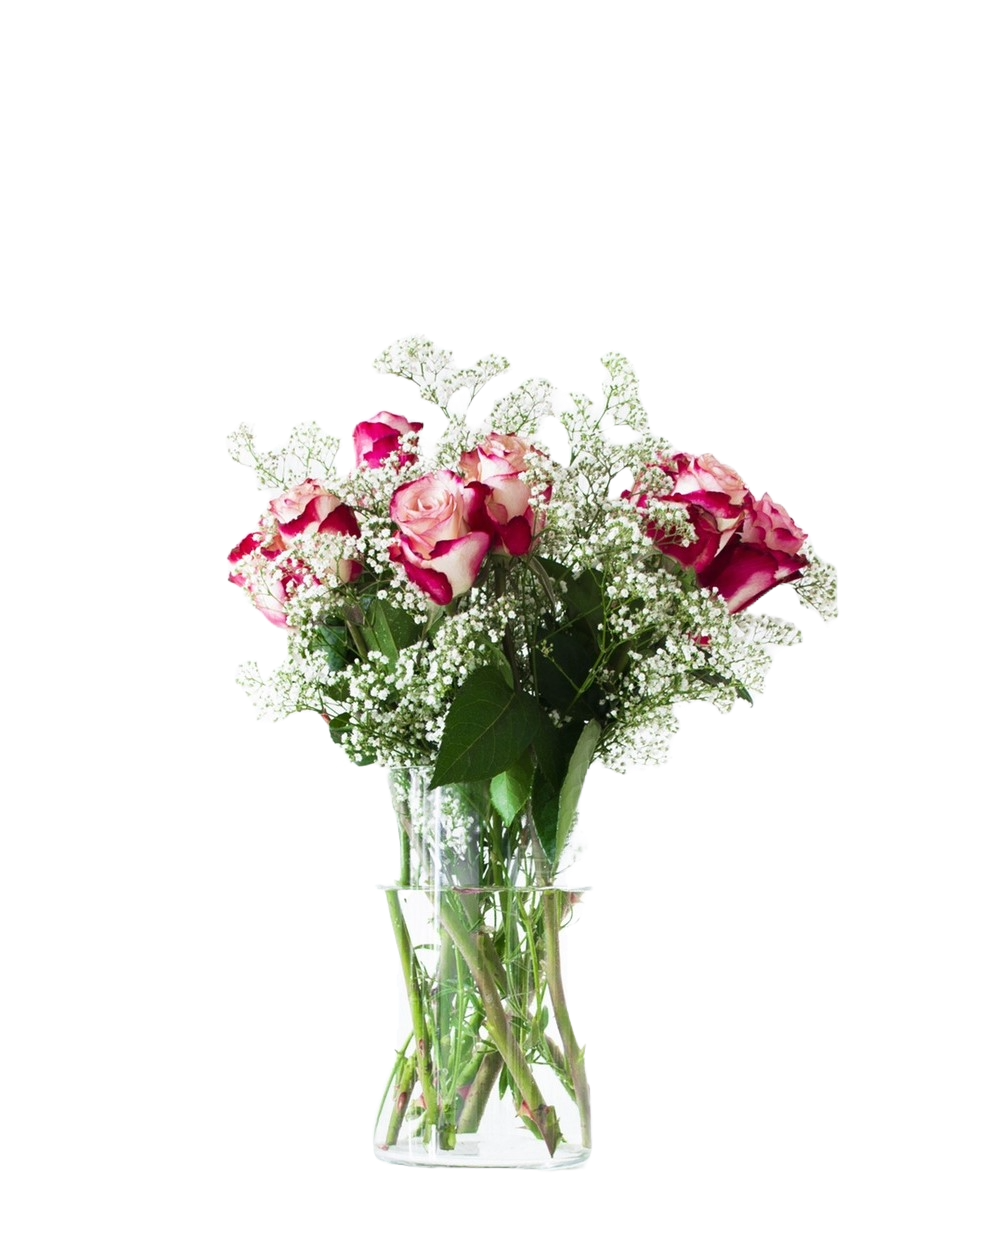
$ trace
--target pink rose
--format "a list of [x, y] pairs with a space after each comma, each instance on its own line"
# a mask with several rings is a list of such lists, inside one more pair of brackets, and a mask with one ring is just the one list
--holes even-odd
[[[800, 530], [783, 507], [773, 502], [766, 493], [762, 499], [754, 503], [746, 515], [741, 538], [743, 543], [758, 546], [779, 555], [781, 560], [798, 555], [807, 539], [807, 534]], [[806, 559], [800, 565], [805, 566]]]
[[[809, 560], [800, 553], [806, 538], [784, 509], [774, 504], [767, 494], [757, 503], [736, 472], [708, 454], [694, 458], [680, 453], [660, 465], [673, 479], [673, 490], [659, 498], [683, 504], [697, 536], [687, 548], [680, 545], [654, 524], [646, 530], [658, 548], [685, 567], [694, 569], [700, 586], [719, 591], [732, 614], [744, 609], [776, 585], [797, 579]], [[622, 496], [644, 507], [651, 498], [637, 487]]]
[[422, 422], [411, 422], [401, 415], [382, 411], [377, 414], [373, 421], [362, 422], [356, 426], [353, 435], [358, 466], [377, 468], [391, 455], [398, 452], [397, 466], [403, 466], [416, 462], [416, 453], [401, 450], [400, 442], [404, 435], [418, 433], [423, 427]]
[[280, 535], [288, 539], [312, 536], [318, 532], [354, 536], [360, 536], [360, 528], [353, 510], [315, 480], [310, 478], [270, 503], [270, 509], [275, 518]]
[[450, 471], [442, 471], [409, 483], [396, 490], [391, 500], [391, 516], [399, 530], [390, 549], [390, 557], [404, 567], [409, 578], [438, 605], [445, 605], [468, 590], [476, 579], [491, 543], [490, 536], [486, 532], [472, 531], [467, 516], [468, 498], [463, 480]]
[[294, 544], [317, 535], [360, 536], [360, 528], [353, 510], [313, 479], [309, 479], [269, 503], [272, 519], [262, 520], [263, 529], [250, 534], [228, 555], [235, 569], [229, 576], [231, 582], [246, 589], [255, 605], [270, 621], [281, 627], [288, 627], [286, 605], [302, 584], [321, 584], [321, 577], [332, 576], [341, 584], [347, 584], [359, 578], [363, 571], [362, 564], [352, 559], [338, 558], [317, 573], [308, 561], [292, 553]]
[[725, 599], [732, 614], [745, 609], [773, 587], [799, 578], [808, 562], [807, 557], [800, 552], [807, 538], [783, 508], [774, 503], [767, 494], [757, 502], [751, 502], [746, 509], [742, 528], [725, 548], [701, 581], [709, 587], [716, 588]]
[[419, 554], [428, 555], [437, 543], [463, 537], [471, 531], [467, 516], [467, 502], [463, 480], [451, 471], [440, 471], [400, 486], [394, 493], [390, 505], [391, 517], [414, 550]]
[[[545, 516], [532, 508], [532, 488], [521, 476], [528, 468], [527, 457], [534, 453], [543, 454], [524, 440], [514, 435], [491, 434], [481, 445], [461, 457], [460, 464], [470, 495], [468, 507], [471, 528], [488, 532], [492, 539], [492, 551], [518, 556], [529, 553], [534, 538], [545, 526]], [[544, 496], [548, 500], [550, 493], [548, 489]]]
[[[658, 497], [683, 504], [697, 537], [687, 548], [675, 538], [668, 538], [663, 530], [653, 524], [646, 531], [659, 549], [685, 567], [693, 568], [700, 578], [742, 524], [745, 506], [751, 496], [745, 484], [733, 469], [721, 463], [710, 454], [694, 457], [679, 453], [659, 465], [673, 480], [673, 491]], [[651, 498], [636, 487], [622, 496], [645, 507]]]
[[230, 552], [229, 561], [235, 568], [228, 578], [231, 582], [246, 589], [257, 609], [276, 626], [288, 628], [285, 606], [295, 591], [310, 578], [308, 568], [298, 560], [278, 559], [286, 550], [286, 545], [276, 533], [272, 538], [259, 531], [246, 536], [241, 543]]

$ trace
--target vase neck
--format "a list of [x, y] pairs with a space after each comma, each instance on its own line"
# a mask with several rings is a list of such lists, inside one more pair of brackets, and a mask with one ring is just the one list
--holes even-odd
[[429, 788], [430, 772], [424, 769], [394, 769], [390, 774], [390, 790], [398, 824], [400, 848], [400, 886], [415, 888], [449, 887], [461, 889], [551, 887], [555, 872], [541, 846], [529, 804], [522, 807], [511, 822], [504, 820], [492, 798], [490, 781], [480, 781]]

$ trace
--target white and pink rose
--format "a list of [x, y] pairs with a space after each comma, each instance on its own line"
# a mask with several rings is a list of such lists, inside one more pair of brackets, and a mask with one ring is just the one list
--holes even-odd
[[353, 435], [358, 466], [378, 468], [392, 455], [397, 455], [396, 467], [403, 467], [416, 461], [418, 455], [412, 450], [403, 448], [403, 444], [408, 445], [421, 430], [423, 426], [421, 422], [411, 422], [401, 415], [384, 411], [377, 414], [373, 420], [360, 423], [356, 427]]
[[622, 496], [645, 508], [654, 497], [682, 504], [696, 533], [695, 541], [686, 548], [660, 527], [650, 523], [647, 532], [658, 548], [685, 567], [693, 568], [699, 577], [708, 569], [741, 525], [746, 502], [752, 496], [738, 474], [709, 454], [694, 457], [684, 454], [677, 454], [659, 465], [673, 480], [672, 491], [658, 496], [643, 492], [638, 485]]
[[309, 479], [270, 502], [271, 519], [261, 522], [266, 528], [248, 535], [228, 556], [235, 569], [229, 576], [230, 581], [246, 589], [255, 605], [270, 621], [281, 627], [288, 627], [286, 605], [303, 584], [320, 584], [322, 576], [333, 576], [340, 584], [348, 584], [359, 578], [363, 569], [359, 561], [338, 557], [317, 573], [307, 560], [292, 553], [293, 547], [303, 540], [322, 535], [360, 537], [360, 528], [353, 510], [314, 479]]
[[450, 471], [440, 471], [404, 485], [395, 491], [391, 501], [391, 517], [398, 529], [389, 553], [392, 560], [403, 566], [409, 578], [437, 605], [446, 605], [472, 588], [491, 545], [490, 534], [472, 529], [468, 514], [470, 500], [464, 480]]
[[[534, 454], [544, 454], [520, 437], [493, 433], [480, 445], [460, 458], [460, 466], [469, 494], [468, 510], [471, 527], [490, 534], [493, 552], [522, 557], [530, 552], [534, 539], [545, 525], [545, 514], [534, 506], [532, 488], [524, 478]], [[551, 494], [548, 488], [543, 496], [547, 502]]]
[[786, 512], [766, 495], [757, 502], [736, 472], [708, 454], [694, 457], [680, 453], [659, 465], [674, 480], [670, 492], [656, 496], [635, 488], [622, 496], [644, 508], [653, 497], [683, 505], [696, 533], [695, 540], [687, 547], [653, 523], [646, 528], [656, 547], [683, 566], [693, 569], [701, 586], [719, 591], [732, 613], [743, 610], [775, 586], [799, 578], [809, 561], [801, 551], [807, 538]]
[[283, 558], [287, 548], [280, 536], [256, 532], [247, 536], [230, 553], [228, 558], [234, 569], [229, 576], [230, 582], [246, 590], [256, 608], [271, 622], [280, 627], [289, 628], [286, 606], [292, 596], [310, 577], [308, 568], [297, 560]]
[[775, 586], [798, 579], [810, 560], [802, 553], [807, 537], [783, 508], [765, 494], [758, 502], [751, 501], [746, 508], [741, 528], [708, 571], [709, 586], [717, 589], [725, 599], [732, 614], [746, 608]]
[[282, 538], [288, 539], [312, 537], [315, 533], [360, 536], [360, 528], [353, 510], [317, 481], [310, 478], [270, 502], [270, 509]]

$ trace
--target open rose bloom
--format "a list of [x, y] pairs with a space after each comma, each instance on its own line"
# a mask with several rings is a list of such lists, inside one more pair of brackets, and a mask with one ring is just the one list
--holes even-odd
[[[677, 453], [650, 432], [627, 359], [607, 355], [603, 405], [575, 393], [557, 418], [548, 384], [534, 379], [500, 398], [483, 422], [471, 426], [463, 409], [508, 362], [491, 355], [464, 369], [425, 338], [397, 342], [377, 361], [380, 370], [412, 382], [448, 421], [437, 433], [405, 415], [379, 410], [353, 428], [353, 457], [337, 468], [338, 440], [302, 425], [281, 453], [259, 452], [246, 429], [232, 438], [235, 458], [254, 467], [271, 500], [256, 527], [230, 553], [230, 577], [268, 620], [285, 630], [287, 661], [266, 679], [251, 665], [240, 676], [264, 714], [313, 710], [351, 761], [387, 767], [399, 831], [399, 877], [386, 894], [411, 1021], [400, 1041], [381, 1044], [391, 1072], [375, 1132], [375, 1155], [408, 1163], [550, 1167], [580, 1163], [590, 1151], [590, 1102], [584, 1054], [563, 982], [562, 932], [580, 921], [571, 839], [583, 779], [596, 760], [617, 770], [664, 759], [678, 703], [700, 700], [726, 711], [760, 691], [772, 646], [800, 639], [795, 626], [751, 608], [787, 582], [798, 602], [834, 614], [834, 571], [815, 557], [802, 530], [768, 494], [757, 499], [740, 475], [711, 454]], [[317, 779], [302, 798], [325, 804]]]
[[490, 534], [472, 527], [468, 519], [468, 492], [464, 481], [453, 472], [443, 471], [411, 482], [397, 489], [391, 501], [390, 514], [397, 528], [390, 558], [403, 567], [410, 580], [437, 605], [446, 605], [469, 590], [474, 583], [491, 545]]
[[744, 610], [777, 585], [798, 579], [809, 561], [802, 551], [807, 538], [785, 511], [766, 495], [757, 502], [737, 473], [709, 454], [694, 457], [679, 453], [660, 464], [673, 481], [672, 491], [654, 496], [636, 487], [624, 496], [644, 509], [651, 499], [673, 502], [682, 506], [697, 536], [686, 546], [658, 525], [651, 524], [646, 527], [657, 548], [686, 568], [693, 569], [701, 586], [717, 590], [733, 613]]
[[[493, 550], [516, 557], [530, 553], [535, 537], [545, 524], [544, 512], [535, 509], [532, 489], [526, 478], [530, 458], [535, 455], [546, 456], [518, 436], [491, 434], [477, 447], [461, 457], [460, 468], [469, 490], [471, 523], [474, 527], [491, 534]], [[549, 502], [551, 488], [543, 494], [544, 501]]]
[[262, 518], [262, 529], [246, 536], [230, 553], [228, 559], [234, 569], [229, 576], [230, 581], [246, 590], [254, 604], [269, 621], [281, 627], [289, 627], [287, 606], [300, 589], [325, 583], [349, 584], [361, 576], [362, 565], [354, 559], [334, 556], [335, 538], [360, 538], [360, 528], [353, 510], [316, 480], [307, 479], [270, 502], [268, 516]]
[[256, 608], [272, 623], [280, 627], [288, 627], [287, 604], [292, 596], [305, 582], [307, 569], [300, 563], [285, 558], [287, 548], [278, 536], [266, 536], [262, 531], [247, 535], [230, 553], [228, 560], [234, 567], [229, 576], [230, 582], [245, 589]]
[[[530, 553], [545, 520], [526, 475], [530, 456], [544, 454], [518, 436], [491, 434], [482, 443], [460, 457], [460, 475], [449, 470], [435, 472], [399, 487], [391, 498], [390, 515], [397, 528], [390, 557], [404, 569], [409, 579], [435, 604], [445, 606], [472, 588], [488, 555], [524, 556]], [[551, 492], [547, 487], [542, 496], [547, 502]]]
[[[230, 552], [230, 576], [265, 617], [289, 633], [291, 679], [271, 691], [272, 700], [296, 698], [303, 687], [353, 758], [433, 760], [457, 689], [479, 668], [498, 672], [522, 699], [505, 721], [538, 707], [562, 745], [544, 748], [545, 783], [557, 784], [567, 768], [545, 760], [570, 749], [580, 724], [597, 723], [602, 734], [593, 756], [624, 763], [629, 756], [660, 756], [676, 701], [703, 698], [726, 708], [758, 687], [767, 664], [763, 645], [796, 637], [795, 626], [746, 615], [771, 591], [792, 583], [800, 602], [834, 614], [834, 572], [813, 555], [806, 534], [774, 498], [755, 495], [741, 475], [712, 454], [676, 452], [649, 430], [627, 359], [606, 356], [605, 405], [574, 395], [575, 409], [555, 415], [549, 383], [533, 380], [503, 397], [473, 432], [464, 411], [485, 383], [508, 365], [493, 355], [464, 370], [425, 339], [407, 339], [384, 352], [380, 370], [412, 382], [449, 422], [438, 430], [412, 415], [379, 409], [353, 424], [351, 462], [337, 464], [338, 440], [302, 425], [282, 455], [257, 451], [246, 429], [235, 435], [235, 457], [254, 466], [270, 500], [257, 526]], [[523, 783], [533, 758], [527, 754], [513, 783]], [[536, 736], [544, 747], [549, 729], [541, 720]]]

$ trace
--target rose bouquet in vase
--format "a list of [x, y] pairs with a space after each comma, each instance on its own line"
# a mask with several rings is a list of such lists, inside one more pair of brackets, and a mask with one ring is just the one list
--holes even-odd
[[[753, 495], [737, 473], [710, 455], [678, 452], [650, 432], [628, 361], [608, 355], [603, 404], [575, 395], [568, 409], [554, 414], [549, 384], [531, 380], [499, 401], [480, 424], [468, 423], [467, 411], [481, 387], [508, 366], [497, 356], [463, 370], [425, 339], [393, 344], [377, 362], [379, 370], [409, 379], [446, 419], [428, 457], [419, 446], [423, 423], [386, 411], [356, 426], [352, 467], [336, 468], [337, 442], [312, 425], [297, 428], [284, 452], [261, 453], [246, 427], [231, 435], [232, 452], [274, 496], [256, 528], [230, 552], [230, 578], [288, 639], [286, 664], [265, 678], [251, 665], [240, 676], [264, 713], [315, 710], [353, 762], [387, 767], [398, 827], [398, 879], [385, 890], [407, 1005], [408, 1034], [395, 1052], [374, 1136], [378, 1156], [407, 1163], [546, 1167], [583, 1161], [591, 1143], [588, 1080], [565, 986], [565, 937], [580, 910], [578, 889], [564, 881], [583, 780], [595, 759], [615, 769], [663, 758], [678, 701], [706, 700], [725, 711], [760, 688], [772, 646], [800, 639], [794, 626], [748, 610], [772, 588], [791, 582], [799, 598], [828, 617], [835, 612], [835, 577], [781, 505]], [[564, 451], [549, 449], [551, 430]]]

